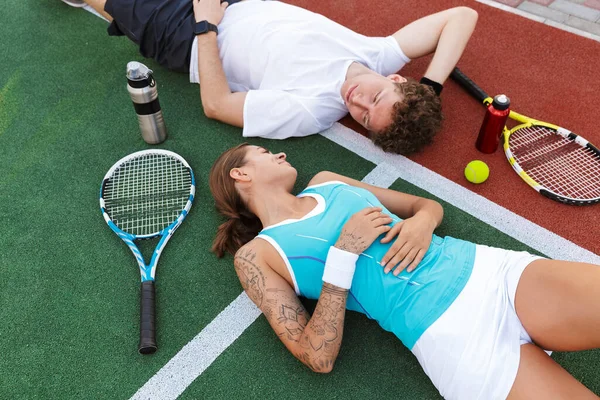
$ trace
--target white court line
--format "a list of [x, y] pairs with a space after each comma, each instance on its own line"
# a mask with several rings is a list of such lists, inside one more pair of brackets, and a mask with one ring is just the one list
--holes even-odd
[[393, 167], [385, 163], [383, 163], [378, 165], [368, 174], [364, 177], [362, 181], [369, 184], [381, 187], [389, 188], [400, 176], [399, 172]]
[[379, 174], [384, 173], [390, 175], [386, 178], [378, 178], [386, 182], [397, 177], [425, 190], [458, 208], [540, 252], [554, 259], [576, 261], [600, 264], [599, 256], [495, 203], [402, 156], [383, 152], [380, 148], [375, 147], [370, 140], [337, 122], [333, 127], [321, 134], [341, 146], [378, 165]]
[[243, 292], [194, 338], [187, 344], [164, 366], [131, 397], [136, 400], [157, 399], [166, 400], [175, 399], [223, 352], [257, 319], [261, 312]]

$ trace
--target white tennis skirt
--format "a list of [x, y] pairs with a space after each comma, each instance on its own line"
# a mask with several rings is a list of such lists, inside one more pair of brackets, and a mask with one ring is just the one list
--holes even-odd
[[514, 302], [517, 285], [524, 269], [533, 261], [542, 258], [526, 252], [518, 252], [477, 245], [474, 267], [470, 278], [462, 291], [445, 313], [428, 328], [415, 344], [412, 350], [422, 367], [442, 396], [447, 399], [504, 399], [508, 396], [516, 377], [520, 359], [520, 345], [533, 342], [516, 314]]

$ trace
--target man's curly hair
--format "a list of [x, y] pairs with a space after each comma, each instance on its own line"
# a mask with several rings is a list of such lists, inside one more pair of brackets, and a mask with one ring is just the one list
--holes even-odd
[[441, 111], [441, 101], [430, 86], [422, 84], [411, 78], [407, 78], [407, 82], [396, 83], [396, 92], [403, 96], [403, 100], [394, 104], [391, 125], [381, 132], [371, 133], [372, 141], [385, 151], [406, 155], [420, 151], [424, 147], [432, 142], [433, 138], [439, 129], [443, 118]]

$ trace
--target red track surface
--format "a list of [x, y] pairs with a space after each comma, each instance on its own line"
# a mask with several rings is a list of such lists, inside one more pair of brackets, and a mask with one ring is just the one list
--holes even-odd
[[[512, 109], [531, 117], [561, 125], [585, 137], [593, 143], [600, 146], [600, 133], [597, 127], [600, 116], [598, 96], [600, 92], [600, 72], [597, 67], [600, 56], [600, 43], [479, 3], [448, 0], [424, 2], [401, 0], [372, 2], [353, 0], [338, 1], [284, 0], [322, 14], [362, 34], [373, 36], [386, 36], [415, 19], [450, 7], [466, 5], [479, 12], [479, 22], [474, 34], [458, 65], [461, 69], [490, 94], [506, 93], [511, 99]], [[434, 144], [421, 154], [410, 157], [414, 161], [595, 253], [600, 255], [600, 205], [581, 207], [563, 205], [540, 196], [516, 175], [508, 163], [501, 148], [492, 155], [481, 154], [473, 147], [484, 113], [483, 107], [454, 83], [448, 80], [442, 95], [445, 118], [444, 125]], [[473, 159], [483, 160], [490, 166], [491, 174], [487, 182], [480, 185], [469, 184], [464, 177], [463, 171], [466, 164]], [[400, 74], [421, 78], [431, 58], [412, 61]], [[360, 126], [347, 117], [341, 122], [359, 132], [365, 133]]]

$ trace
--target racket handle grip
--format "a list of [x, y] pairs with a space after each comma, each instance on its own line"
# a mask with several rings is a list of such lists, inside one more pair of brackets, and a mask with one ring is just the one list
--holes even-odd
[[489, 95], [468, 77], [456, 66], [451, 73], [450, 77], [466, 90], [474, 97], [478, 100], [483, 103], [485, 99], [489, 97]]
[[145, 281], [141, 283], [140, 323], [140, 334], [139, 353], [144, 354], [152, 354], [157, 350], [155, 330], [155, 290], [154, 281]]

